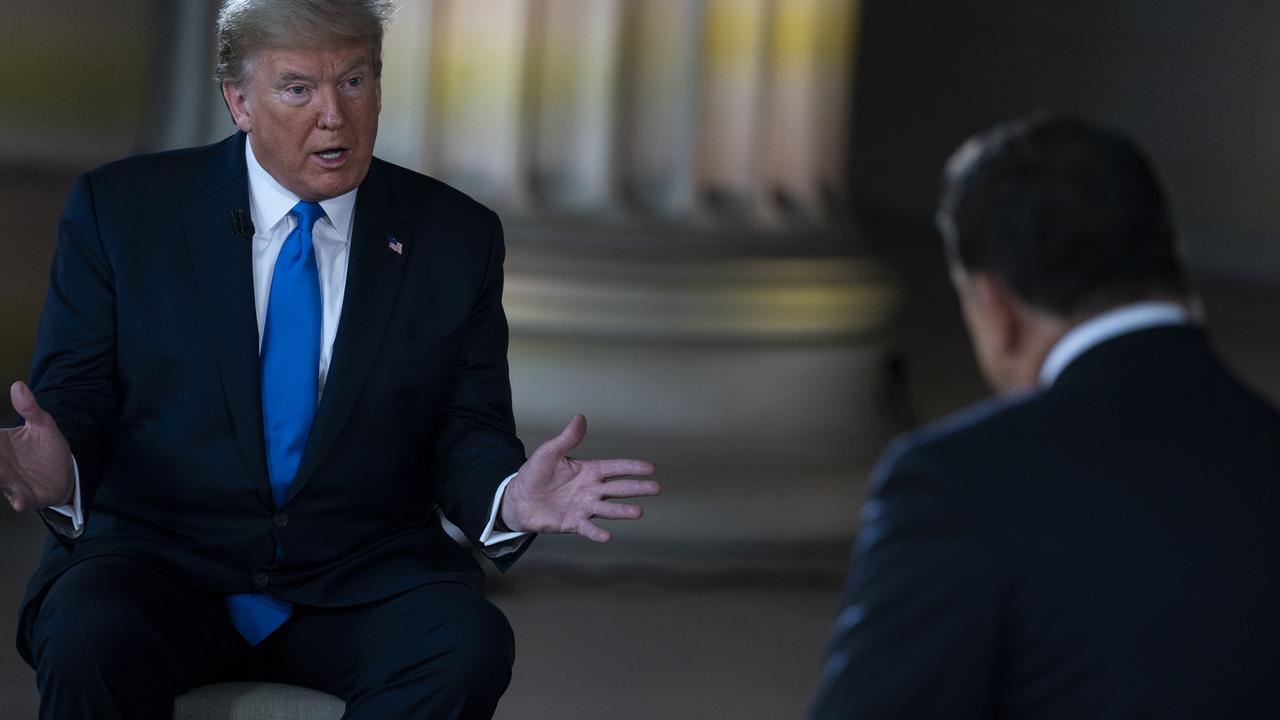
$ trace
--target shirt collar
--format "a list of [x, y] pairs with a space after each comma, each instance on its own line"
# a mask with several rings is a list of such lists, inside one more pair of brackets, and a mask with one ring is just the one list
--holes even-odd
[[[257, 160], [252, 148], [252, 135], [245, 141], [249, 186], [253, 219], [264, 233], [278, 224], [301, 199], [284, 187], [264, 169]], [[345, 194], [319, 202], [328, 221], [344, 242], [350, 242], [351, 226], [358, 187]]]
[[1160, 326], [1188, 324], [1190, 315], [1187, 310], [1180, 305], [1171, 302], [1149, 301], [1126, 305], [1103, 313], [1078, 325], [1065, 334], [1053, 347], [1045, 359], [1039, 374], [1039, 385], [1046, 387], [1051, 385], [1068, 365], [1087, 351], [1113, 338], [1136, 331]]

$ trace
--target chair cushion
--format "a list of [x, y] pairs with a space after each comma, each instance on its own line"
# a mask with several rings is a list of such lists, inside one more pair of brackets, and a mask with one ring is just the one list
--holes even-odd
[[345, 711], [345, 703], [337, 697], [312, 689], [290, 685], [260, 682], [234, 682], [214, 684], [198, 687], [175, 699], [173, 720], [338, 720]]

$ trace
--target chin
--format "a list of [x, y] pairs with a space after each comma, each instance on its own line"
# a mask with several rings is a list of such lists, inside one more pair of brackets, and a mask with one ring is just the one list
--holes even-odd
[[324, 178], [314, 183], [309, 184], [307, 191], [317, 202], [340, 196], [349, 192], [357, 187], [363, 178], [363, 174], [358, 178]]

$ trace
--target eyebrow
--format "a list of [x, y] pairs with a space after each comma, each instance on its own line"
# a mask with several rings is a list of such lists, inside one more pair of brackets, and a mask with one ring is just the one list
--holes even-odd
[[[314, 82], [314, 78], [304, 73], [292, 72], [287, 72], [278, 78], [277, 83], [281, 85], [296, 82]], [[339, 73], [337, 77], [343, 77], [360, 68], [369, 65], [368, 57], [360, 56]]]
[[369, 61], [367, 57], [362, 55], [345, 68], [339, 75], [339, 77], [345, 76], [349, 74], [362, 66], [369, 65]]

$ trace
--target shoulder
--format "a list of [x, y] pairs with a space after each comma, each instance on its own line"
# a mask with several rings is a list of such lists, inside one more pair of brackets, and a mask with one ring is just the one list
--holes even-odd
[[1037, 391], [1016, 396], [992, 398], [974, 405], [896, 438], [883, 452], [869, 478], [867, 513], [894, 509], [929, 508], [971, 515], [1001, 513], [1010, 491], [1024, 481], [1027, 469], [1039, 467], [1046, 442], [1053, 443], [1055, 410], [1045, 392]]
[[1041, 392], [1009, 398], [994, 398], [974, 405], [896, 438], [884, 451], [871, 474], [867, 496], [860, 513], [858, 547], [864, 552], [887, 538], [958, 537], [969, 534], [985, 534], [992, 526], [990, 497], [998, 491], [1000, 467], [1012, 464], [1006, 453], [1006, 442], [1022, 442], [1010, 434], [1031, 424], [1028, 413], [1034, 414], [1042, 398]]
[[465, 193], [435, 178], [375, 157], [370, 172], [378, 178], [378, 185], [385, 187], [396, 196], [401, 206], [411, 208], [413, 212], [422, 212], [449, 218], [451, 222], [475, 223], [483, 225], [498, 224], [498, 217], [494, 211]]
[[968, 457], [985, 457], [987, 461], [992, 461], [991, 453], [997, 448], [1006, 448], [1011, 441], [1034, 432], [1044, 411], [1046, 396], [1040, 390], [1014, 396], [994, 397], [975, 404], [897, 437], [888, 446], [878, 462], [872, 482], [883, 481], [886, 473], [905, 460], [929, 459], [933, 462], [948, 465], [965, 465]]
[[140, 218], [163, 214], [166, 208], [173, 208], [190, 194], [202, 172], [221, 151], [225, 157], [228, 145], [235, 141], [233, 137], [212, 145], [136, 155], [110, 162], [81, 174], [70, 188], [64, 207], [63, 217], [72, 221], [93, 223], [117, 221], [131, 223]]
[[123, 182], [134, 184], [151, 181], [171, 184], [185, 177], [195, 178], [229, 139], [210, 145], [135, 155], [107, 163], [86, 173], [83, 177], [95, 186], [109, 186]]

